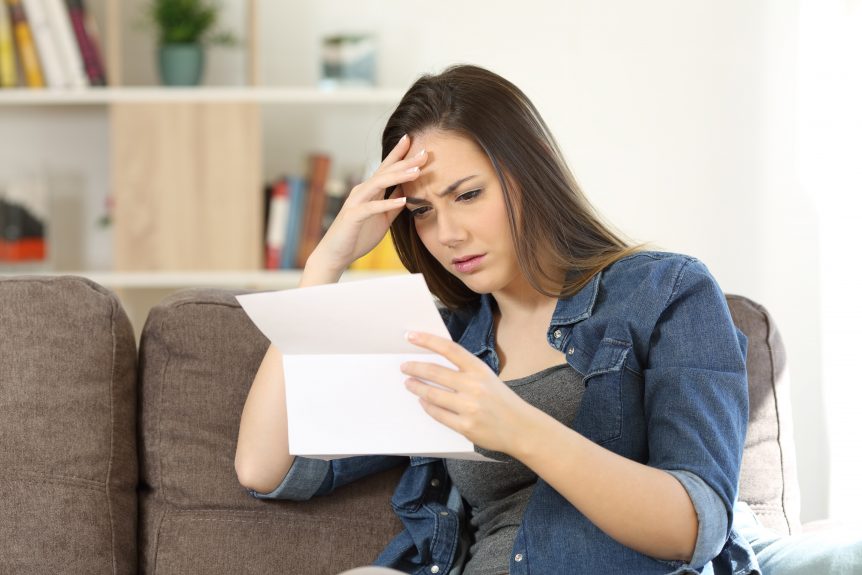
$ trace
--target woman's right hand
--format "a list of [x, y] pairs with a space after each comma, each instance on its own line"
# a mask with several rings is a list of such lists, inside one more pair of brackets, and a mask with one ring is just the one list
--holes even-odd
[[383, 199], [386, 189], [399, 184], [415, 180], [419, 175], [428, 155], [423, 150], [408, 159], [404, 158], [410, 147], [410, 138], [406, 134], [387, 156], [372, 176], [352, 189], [335, 219], [311, 256], [317, 265], [322, 265], [332, 270], [343, 271], [356, 260], [371, 251], [384, 237], [390, 226], [406, 202], [399, 187], [389, 199]]

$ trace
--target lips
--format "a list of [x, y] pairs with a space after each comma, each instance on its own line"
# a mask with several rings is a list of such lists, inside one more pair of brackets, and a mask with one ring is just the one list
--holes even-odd
[[462, 273], [469, 273], [474, 271], [481, 265], [484, 260], [485, 254], [479, 254], [452, 259], [453, 265], [457, 272]]

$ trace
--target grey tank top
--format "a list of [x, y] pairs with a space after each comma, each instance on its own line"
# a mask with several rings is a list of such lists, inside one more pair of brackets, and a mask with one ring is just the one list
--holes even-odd
[[[472, 535], [467, 562], [462, 575], [496, 575], [509, 573], [509, 561], [515, 536], [537, 477], [530, 469], [511, 457], [500, 452], [485, 450], [477, 446], [475, 451], [501, 462], [475, 462], [463, 460], [446, 459], [445, 464], [452, 481], [471, 508], [470, 527]], [[504, 382], [521, 398], [568, 426], [575, 419], [584, 391], [583, 377], [567, 364], [551, 367], [525, 377]]]

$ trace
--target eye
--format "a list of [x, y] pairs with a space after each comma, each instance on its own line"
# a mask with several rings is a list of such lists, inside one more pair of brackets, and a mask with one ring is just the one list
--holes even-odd
[[481, 194], [482, 190], [477, 188], [476, 190], [472, 190], [464, 193], [457, 197], [456, 201], [470, 201], [474, 199]]
[[408, 212], [410, 217], [420, 219], [424, 217], [424, 216], [430, 208], [428, 207], [421, 207], [414, 210]]

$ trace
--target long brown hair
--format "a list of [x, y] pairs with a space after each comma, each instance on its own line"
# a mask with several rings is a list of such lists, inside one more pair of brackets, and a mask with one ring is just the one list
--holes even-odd
[[[386, 157], [404, 134], [416, 135], [431, 130], [450, 132], [472, 139], [487, 155], [501, 184], [518, 264], [528, 282], [539, 292], [550, 297], [565, 297], [575, 294], [598, 272], [615, 261], [640, 249], [629, 244], [603, 224], [577, 184], [547, 126], [534, 106], [519, 88], [495, 73], [474, 65], [454, 65], [437, 75], [423, 75], [410, 87], [389, 119], [382, 135], [382, 158]], [[396, 250], [404, 266], [412, 273], [423, 273], [432, 293], [452, 310], [475, 302], [480, 297], [443, 267], [428, 251], [418, 237], [412, 219], [403, 211], [393, 223], [391, 229]], [[558, 292], [547, 288], [559, 284], [562, 276], [567, 277]], [[394, 191], [393, 187], [386, 190], [386, 198]]]

